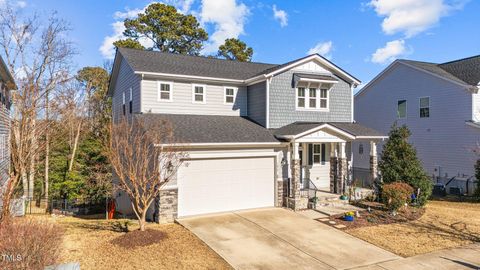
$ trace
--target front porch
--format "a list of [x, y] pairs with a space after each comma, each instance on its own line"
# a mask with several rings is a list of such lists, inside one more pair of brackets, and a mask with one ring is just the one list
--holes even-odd
[[[286, 140], [288, 149], [283, 162], [288, 170], [284, 202], [287, 207], [297, 210], [316, 207], [318, 205], [309, 200], [316, 197], [317, 203], [334, 194], [332, 197], [338, 198], [342, 194], [346, 194], [349, 186], [352, 182], [353, 155], [352, 150], [352, 142], [358, 139], [367, 140], [371, 143], [370, 160], [370, 172], [373, 179], [377, 179], [377, 141], [385, 138], [374, 131], [354, 123], [295, 123], [275, 131], [277, 137]], [[371, 134], [358, 135], [359, 130]], [[295, 133], [281, 135], [282, 132]], [[357, 130], [356, 134], [351, 130]]]

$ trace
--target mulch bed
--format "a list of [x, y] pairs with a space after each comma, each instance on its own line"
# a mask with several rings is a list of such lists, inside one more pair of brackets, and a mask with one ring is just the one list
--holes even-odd
[[113, 239], [111, 242], [113, 244], [124, 248], [129, 249], [140, 247], [143, 247], [158, 243], [160, 241], [166, 238], [165, 233], [161, 231], [152, 229], [147, 229], [144, 231], [137, 230], [130, 232], [126, 233]]
[[[394, 216], [385, 208], [383, 204], [372, 202], [366, 202], [356, 206], [366, 209], [370, 206], [370, 211], [365, 210], [359, 212], [360, 217], [355, 217], [353, 221], [346, 221], [343, 219], [344, 215], [342, 214], [330, 216], [329, 220], [323, 219], [318, 220], [330, 226], [336, 226], [337, 229], [345, 230], [363, 227], [380, 225], [384, 224], [401, 223], [416, 220], [420, 218], [425, 212], [425, 208], [409, 207], [401, 210]], [[331, 224], [333, 220], [335, 224]], [[344, 225], [345, 227], [339, 225]]]

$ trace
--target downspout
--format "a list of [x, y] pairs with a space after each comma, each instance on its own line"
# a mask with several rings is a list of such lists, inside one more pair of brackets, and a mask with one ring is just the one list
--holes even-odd
[[269, 115], [269, 100], [270, 84], [272, 77], [268, 77], [266, 81], [266, 114], [266, 119], [265, 123], [267, 130], [270, 126]]

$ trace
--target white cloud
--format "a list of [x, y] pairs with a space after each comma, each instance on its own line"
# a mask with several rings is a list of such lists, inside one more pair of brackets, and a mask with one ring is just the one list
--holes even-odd
[[274, 18], [278, 20], [280, 23], [281, 27], [284, 27], [288, 25], [288, 15], [284, 10], [278, 9], [277, 9], [276, 5], [273, 5], [273, 12]]
[[[195, 15], [203, 26], [210, 24], [213, 26], [214, 30], [204, 48], [203, 53], [209, 54], [217, 51], [219, 46], [228, 38], [235, 38], [244, 33], [244, 26], [246, 19], [249, 14], [249, 9], [245, 4], [236, 2], [236, 0], [224, 0], [220, 1], [214, 0], [202, 0], [199, 10], [192, 10], [192, 7], [196, 0], [163, 0], [165, 4], [173, 5], [182, 13]], [[145, 11], [146, 7], [150, 4], [155, 2], [150, 2], [144, 8], [128, 9], [115, 12], [114, 15], [115, 22], [111, 24], [113, 33], [105, 37], [103, 43], [99, 49], [104, 58], [111, 59], [114, 57], [115, 49], [112, 43], [117, 40], [123, 38], [124, 27], [123, 22], [126, 18], [134, 18], [140, 13]], [[152, 45], [152, 41], [144, 39], [139, 42], [147, 47]]]
[[408, 38], [418, 34], [430, 28], [439, 22], [440, 18], [449, 14], [453, 10], [461, 9], [467, 1], [465, 0], [412, 0], [373, 0], [368, 4], [373, 7], [379, 16], [385, 17], [382, 23], [382, 29], [386, 34], [391, 35], [397, 33], [403, 33], [407, 39]]
[[394, 40], [386, 43], [386, 44], [383, 48], [379, 48], [372, 54], [371, 61], [375, 63], [384, 64], [390, 62], [391, 62], [397, 58], [402, 55], [405, 55], [410, 53], [408, 49], [407, 49], [405, 45], [405, 41], [400, 39], [401, 40]]
[[307, 53], [308, 54], [314, 54], [316, 53], [321, 55], [328, 59], [331, 59], [332, 57], [331, 53], [333, 49], [333, 42], [331, 41], [327, 41], [325, 42], [320, 42], [316, 44], [312, 49], [311, 47]]
[[209, 40], [203, 50], [203, 52], [207, 54], [216, 52], [221, 44], [228, 38], [238, 38], [238, 36], [244, 33], [244, 26], [246, 19], [249, 14], [249, 9], [242, 3], [237, 4], [235, 0], [224, 0], [220, 1], [214, 0], [202, 0], [201, 10], [199, 14], [200, 20], [202, 24], [213, 24], [215, 29], [213, 34], [211, 34]]
[[27, 6], [27, 2], [25, 1], [17, 1], [17, 4], [16, 5], [20, 8], [25, 8]]

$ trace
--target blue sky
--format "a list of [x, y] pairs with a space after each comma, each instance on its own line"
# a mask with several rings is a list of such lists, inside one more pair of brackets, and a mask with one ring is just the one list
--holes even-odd
[[[211, 36], [204, 52], [213, 53], [221, 41], [229, 37], [238, 37], [254, 48], [254, 62], [281, 63], [305, 56], [308, 52], [319, 52], [367, 84], [370, 80], [396, 58], [405, 58], [425, 61], [442, 62], [480, 54], [480, 42], [478, 13], [480, 9], [480, 1], [472, 0], [367, 0], [363, 1], [345, 0], [292, 1], [216, 0], [168, 0], [163, 1], [174, 5], [183, 12], [195, 15], [203, 24]], [[72, 31], [70, 36], [79, 52], [75, 59], [78, 67], [100, 65], [112, 55], [111, 40], [118, 38], [124, 18], [134, 16], [152, 1], [118, 0], [85, 0], [81, 1], [53, 0], [27, 0], [15, 2], [27, 14], [35, 10], [44, 16], [55, 10], [63, 18], [71, 23]]]

